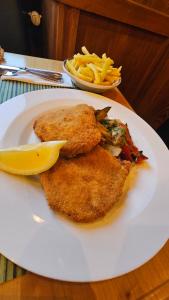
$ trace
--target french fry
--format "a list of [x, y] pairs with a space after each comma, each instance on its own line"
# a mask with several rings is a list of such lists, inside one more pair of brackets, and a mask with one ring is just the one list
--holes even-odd
[[121, 69], [117, 68], [113, 68], [111, 72], [111, 74], [116, 76], [120, 76], [121, 72], [120, 74]]
[[87, 64], [87, 66], [93, 71], [94, 75], [94, 82], [95, 84], [99, 84], [100, 82], [100, 75], [98, 71], [97, 70], [95, 65], [91, 63]]
[[75, 75], [79, 78], [88, 82], [92, 82], [92, 78], [83, 74], [81, 74], [81, 73], [77, 71], [77, 75]]
[[81, 49], [83, 54], [86, 55], [90, 54], [86, 47], [84, 45]]
[[84, 75], [77, 72], [77, 75], [76, 76], [81, 79], [88, 82], [92, 82], [92, 78]]
[[102, 58], [105, 59], [107, 58], [107, 56], [105, 52], [103, 55], [102, 53]]
[[76, 58], [76, 62], [80, 65], [86, 63], [84, 64], [93, 63], [97, 63], [101, 62], [101, 58], [98, 58], [94, 56], [90, 55], [81, 55], [83, 56], [79, 56]]
[[106, 53], [103, 53], [101, 57], [100, 57], [94, 53], [91, 54], [85, 46], [84, 46], [80, 49], [82, 50], [82, 54], [78, 53], [74, 55], [72, 59], [66, 61], [66, 68], [68, 69], [70, 73], [79, 78], [88, 82], [91, 82], [97, 84], [108, 86], [113, 84], [113, 83], [121, 78], [121, 66], [117, 68], [113, 67], [114, 61], [109, 57], [107, 57]]
[[99, 56], [94, 53], [92, 53], [92, 57], [93, 56], [97, 58], [99, 58]]
[[68, 69], [73, 75], [78, 77], [79, 78], [88, 82], [92, 82], [92, 78], [79, 73], [78, 72], [74, 67], [71, 62], [72, 61], [68, 61], [67, 60], [66, 65]]
[[119, 76], [115, 76], [107, 74], [105, 77], [105, 81], [108, 81], [112, 84], [114, 81], [119, 79], [120, 77]]
[[110, 58], [107, 58], [105, 61], [101, 74], [101, 81], [104, 81], [104, 79], [106, 75], [107, 71], [109, 67], [113, 62]]
[[78, 72], [84, 75], [92, 78], [93, 81], [94, 78], [94, 74], [92, 70], [88, 67], [86, 66], [87, 67], [81, 66], [80, 66], [78, 70]]
[[66, 62], [66, 66], [70, 73], [71, 73], [76, 76], [76, 70], [72, 61], [73, 60], [67, 60]]
[[102, 67], [98, 65], [95, 65], [96, 69], [101, 72], [102, 71]]

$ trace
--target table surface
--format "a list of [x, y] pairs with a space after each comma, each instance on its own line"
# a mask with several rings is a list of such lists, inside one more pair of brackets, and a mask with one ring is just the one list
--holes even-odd
[[[49, 279], [30, 273], [28, 273], [18, 278], [0, 285], [0, 300], [14, 299], [16, 300], [33, 299], [46, 299], [67, 300], [86, 299], [93, 300], [95, 299], [100, 300], [111, 299], [115, 300], [117, 299], [121, 300], [126, 299], [139, 299], [137, 300], [146, 299], [164, 299], [169, 299], [169, 242], [167, 242], [157, 255], [153, 257], [150, 261], [137, 269], [123, 276], [109, 280], [93, 283], [73, 283]], [[5, 53], [5, 64], [18, 66], [22, 67], [25, 66], [39, 68], [62, 71], [62, 62], [46, 59], [20, 55], [9, 53]], [[114, 89], [114, 90], [104, 93], [104, 96], [108, 97], [122, 104], [131, 109], [133, 109], [118, 89]]]

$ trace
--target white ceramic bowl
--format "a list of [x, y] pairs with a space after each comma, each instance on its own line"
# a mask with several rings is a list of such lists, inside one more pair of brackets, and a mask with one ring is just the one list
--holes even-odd
[[78, 87], [83, 90], [96, 93], [102, 93], [106, 91], [110, 90], [116, 87], [121, 83], [121, 79], [116, 80], [113, 84], [109, 86], [105, 86], [92, 83], [90, 83], [79, 78], [73, 75], [67, 70], [66, 65], [66, 60], [65, 60], [63, 65], [63, 69], [65, 73], [67, 73], [70, 77], [73, 83]]

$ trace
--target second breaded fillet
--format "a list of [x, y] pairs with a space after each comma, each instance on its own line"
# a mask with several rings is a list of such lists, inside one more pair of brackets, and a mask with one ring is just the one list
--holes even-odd
[[81, 104], [73, 107], [61, 109], [57, 109], [46, 113], [37, 119], [34, 124], [34, 130], [37, 135], [42, 141], [59, 140], [67, 140], [67, 143], [63, 147], [60, 152], [62, 156], [69, 157], [73, 157], [81, 153], [86, 153], [90, 151], [100, 142], [101, 138], [101, 133], [97, 127], [95, 115], [93, 107], [91, 107], [85, 104]]
[[107, 151], [100, 146], [96, 146], [96, 148], [89, 153], [70, 159], [59, 159], [57, 163], [49, 170], [44, 172], [40, 176], [41, 183], [43, 187], [50, 207], [56, 211], [59, 211], [65, 214], [75, 221], [80, 222], [88, 222], [93, 221], [100, 217], [105, 215], [122, 194], [124, 183], [129, 172], [130, 162], [122, 163], [114, 157]]

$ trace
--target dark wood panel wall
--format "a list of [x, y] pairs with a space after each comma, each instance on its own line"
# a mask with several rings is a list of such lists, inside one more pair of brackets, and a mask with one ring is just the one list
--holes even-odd
[[120, 87], [121, 90], [140, 116], [144, 118], [149, 124], [156, 128], [163, 124], [169, 117], [169, 18], [165, 0], [160, 1], [166, 8], [160, 11], [156, 9], [157, 1], [143, 0], [120, 0], [116, 1], [88, 0], [81, 1], [77, 0], [44, 0], [44, 11], [46, 16], [45, 20], [48, 51], [48, 57], [56, 59], [64, 59], [71, 56], [80, 50], [81, 46], [85, 45], [91, 52], [95, 52], [99, 54], [106, 52], [109, 56], [113, 58], [117, 66], [122, 65], [122, 83]]
[[169, 1], [167, 0], [132, 0], [134, 1], [141, 4], [145, 5], [150, 8], [153, 8], [166, 14], [169, 14]]

